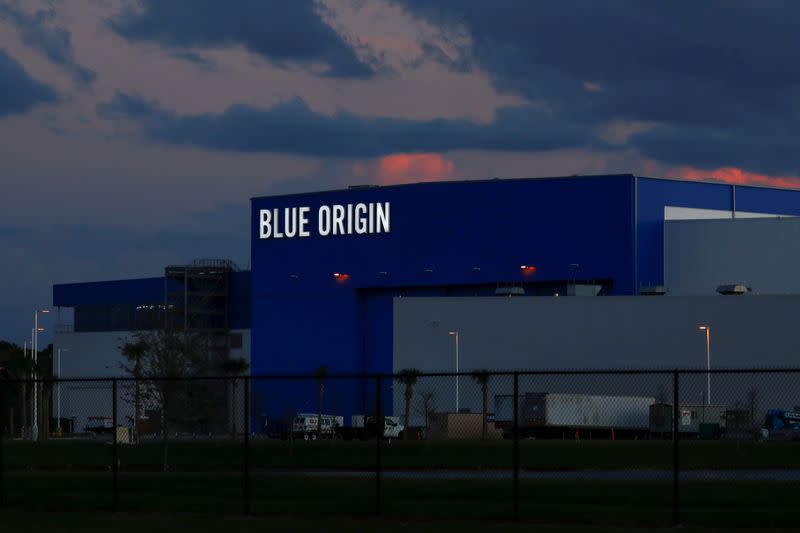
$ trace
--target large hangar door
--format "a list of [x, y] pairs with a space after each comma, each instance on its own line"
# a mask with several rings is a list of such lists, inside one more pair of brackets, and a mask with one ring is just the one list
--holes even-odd
[[393, 302], [394, 318], [393, 364], [395, 369], [416, 368], [428, 372], [454, 372], [454, 351], [448, 331], [460, 331], [460, 370], [465, 371], [486, 368], [502, 370], [642, 368], [697, 368], [705, 366], [705, 342], [698, 335], [698, 324], [714, 324], [715, 367], [785, 366], [795, 364], [798, 336], [795, 323], [800, 296], [649, 296], [574, 297], [395, 298]]

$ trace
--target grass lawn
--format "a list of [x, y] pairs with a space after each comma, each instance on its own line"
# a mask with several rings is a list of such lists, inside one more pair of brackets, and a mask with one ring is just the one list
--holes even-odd
[[[575, 470], [589, 469], [672, 469], [672, 443], [665, 441], [540, 441], [520, 442], [520, 465], [527, 469]], [[385, 468], [412, 468], [475, 469], [510, 468], [513, 462], [511, 441], [424, 442], [400, 442], [382, 443], [382, 460]], [[254, 468], [323, 468], [368, 469], [374, 467], [376, 442], [325, 441], [316, 443], [265, 440], [252, 441], [250, 450], [251, 464]], [[680, 442], [681, 467], [686, 469], [707, 468], [733, 469], [738, 468], [800, 468], [800, 442], [773, 442], [695, 441]], [[5, 443], [5, 462], [10, 469], [31, 468], [88, 470], [106, 468], [111, 462], [111, 449], [109, 443], [86, 441], [53, 441], [32, 444], [13, 440]], [[211, 441], [171, 441], [167, 448], [168, 465], [174, 470], [239, 470], [243, 455], [242, 443], [225, 440]], [[119, 446], [120, 467], [130, 470], [159, 470], [163, 460], [163, 446], [159, 441], [130, 446]]]
[[[622, 526], [661, 526], [670, 524], [672, 515], [672, 487], [665, 482], [585, 481], [522, 481], [520, 485], [520, 515], [525, 522], [575, 524], [608, 524]], [[391, 479], [381, 483], [382, 516], [400, 520], [444, 520], [509, 521], [512, 516], [513, 487], [506, 481]], [[800, 509], [796, 504], [797, 484], [773, 482], [692, 482], [681, 485], [682, 522], [695, 525], [762, 526], [800, 526]], [[242, 478], [234, 473], [217, 473], [124, 473], [119, 478], [119, 510], [125, 513], [172, 513], [239, 516], [243, 509]], [[375, 511], [375, 479], [368, 478], [315, 477], [258, 473], [252, 476], [250, 507], [254, 515], [288, 515], [310, 517], [371, 517]], [[111, 480], [107, 473], [20, 473], [7, 474], [5, 504], [11, 510], [79, 512], [111, 511]]]
[[[322, 531], [379, 531], [388, 533], [403, 532], [423, 533], [444, 532], [462, 533], [489, 530], [513, 533], [531, 531], [550, 533], [575, 533], [588, 531], [599, 533], [666, 532], [667, 528], [630, 527], [620, 528], [588, 525], [570, 526], [531, 524], [519, 524], [492, 521], [396, 520], [368, 518], [329, 518], [259, 517], [249, 518], [193, 516], [111, 514], [97, 513], [27, 513], [7, 511], [2, 514], [3, 530], [10, 533], [58, 531], [62, 533], [141, 533], [145, 531], [168, 531], [172, 533], [215, 533], [222, 531], [229, 533], [251, 533], [267, 531], [317, 532]], [[683, 527], [680, 531], [688, 533], [711, 533], [732, 531], [726, 527], [713, 527], [705, 528]], [[790, 529], [771, 529], [777, 533], [795, 531]]]
[[[376, 508], [374, 468], [376, 442], [304, 442], [254, 441], [251, 448], [250, 508], [255, 517], [285, 520], [287, 515], [330, 519], [341, 526], [370, 524]], [[120, 447], [119, 508], [123, 516], [158, 514], [159, 519], [177, 512], [186, 520], [201, 514], [211, 523], [229, 519], [231, 531], [252, 519], [238, 519], [243, 510], [242, 444], [226, 441], [171, 442], [168, 447], [169, 472], [162, 472], [163, 448], [159, 442]], [[60, 511], [65, 516], [91, 516], [95, 522], [111, 519], [111, 446], [106, 442], [54, 442], [37, 443], [5, 442], [4, 504], [9, 511]], [[632, 527], [670, 525], [672, 516], [672, 484], [668, 481], [531, 480], [520, 480], [520, 516], [527, 523], [585, 526], [599, 524]], [[509, 521], [512, 516], [513, 486], [510, 480], [486, 479], [400, 478], [384, 477], [381, 484], [381, 515], [388, 521], [436, 522], [457, 519], [473, 524]], [[687, 525], [770, 527], [800, 526], [800, 507], [796, 505], [798, 482], [758, 481], [685, 481], [680, 484], [682, 522]], [[521, 441], [520, 460], [523, 470], [586, 470], [671, 469], [671, 443], [655, 441]], [[455, 470], [506, 469], [512, 466], [512, 442], [395, 442], [382, 444], [383, 467], [398, 470]], [[681, 442], [681, 465], [685, 468], [721, 469], [800, 468], [800, 443]], [[316, 475], [308, 472], [323, 469], [362, 471], [358, 476]], [[54, 516], [44, 512], [43, 521]]]

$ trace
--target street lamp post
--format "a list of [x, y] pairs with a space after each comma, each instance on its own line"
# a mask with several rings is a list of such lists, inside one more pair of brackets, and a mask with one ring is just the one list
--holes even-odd
[[36, 430], [38, 433], [38, 427], [36, 424], [36, 417], [35, 412], [36, 408], [36, 404], [35, 400], [36, 392], [35, 375], [35, 364], [34, 348], [35, 328], [31, 328], [30, 352], [31, 366], [30, 370], [31, 390], [30, 389], [31, 396], [30, 400], [31, 404], [29, 424], [29, 433], [27, 438], [34, 439], [34, 426], [36, 426]]
[[[27, 403], [27, 398], [24, 398], [24, 395], [27, 391], [27, 384], [25, 381], [22, 385], [23, 389], [23, 400], [21, 418], [21, 438], [25, 439], [27, 435], [29, 421], [27, 419], [28, 406]], [[27, 381], [27, 357], [28, 341], [26, 340], [23, 344], [23, 379]]]
[[45, 329], [39, 327], [39, 313], [45, 314], [49, 313], [49, 309], [36, 309], [34, 312], [34, 326], [32, 334], [32, 343], [33, 349], [32, 353], [34, 382], [33, 401], [33, 420], [32, 433], [31, 437], [34, 441], [38, 440], [38, 393], [39, 385], [36, 379], [38, 379], [37, 371], [38, 355], [38, 333]]
[[456, 397], [455, 395], [456, 413], [460, 412], [459, 411], [459, 378], [458, 374], [459, 370], [459, 330], [449, 331], [449, 335], [454, 336], [455, 346], [455, 360], [456, 382]]
[[707, 370], [707, 380], [706, 403], [707, 405], [711, 405], [711, 376], [710, 372], [711, 366], [710, 355], [711, 325], [701, 325], [698, 329], [705, 332], [706, 342]]
[[57, 376], [58, 380], [57, 385], [57, 420], [58, 418], [57, 432], [60, 436], [62, 433], [61, 410], [61, 353], [69, 351], [69, 348], [58, 348], [57, 353]]

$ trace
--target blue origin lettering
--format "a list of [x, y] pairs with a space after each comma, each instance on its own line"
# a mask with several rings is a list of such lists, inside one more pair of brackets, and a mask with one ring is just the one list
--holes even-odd
[[[390, 202], [368, 203], [323, 205], [317, 210], [316, 231], [319, 236], [378, 234], [390, 232]], [[310, 207], [289, 207], [285, 208], [262, 209], [259, 212], [259, 233], [260, 239], [302, 238], [311, 236]]]

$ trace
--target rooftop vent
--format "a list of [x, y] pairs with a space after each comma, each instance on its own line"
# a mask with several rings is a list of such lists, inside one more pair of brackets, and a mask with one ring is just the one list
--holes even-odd
[[498, 287], [495, 291], [495, 295], [502, 296], [525, 296], [525, 291], [523, 287], [513, 286], [515, 287]]
[[654, 286], [645, 286], [640, 288], [639, 292], [641, 295], [656, 296], [661, 296], [665, 295], [668, 291], [667, 287], [662, 285], [656, 285]]
[[380, 185], [372, 184], [358, 184], [354, 185], [350, 185], [348, 186], [348, 190], [356, 190], [369, 189], [378, 188], [379, 186]]
[[728, 284], [718, 286], [716, 290], [719, 294], [726, 295], [741, 295], [746, 294], [752, 290], [751, 288], [743, 284]]
[[597, 296], [602, 289], [602, 285], [588, 284], [568, 284], [567, 289], [567, 296]]

